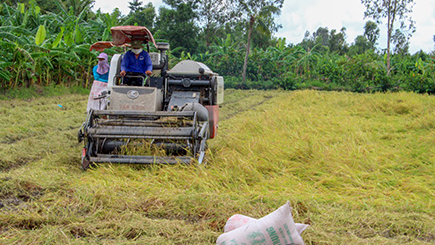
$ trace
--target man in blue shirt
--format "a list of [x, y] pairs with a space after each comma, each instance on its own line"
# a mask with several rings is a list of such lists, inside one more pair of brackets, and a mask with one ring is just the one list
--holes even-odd
[[[138, 40], [132, 40], [131, 45], [132, 49], [126, 52], [123, 57], [121, 63], [121, 70], [120, 75], [124, 77], [123, 83], [132, 86], [141, 86], [146, 77], [152, 74], [152, 62], [150, 57], [148, 53], [141, 48], [143, 48], [142, 41]], [[128, 77], [130, 76], [136, 76], [134, 77]]]

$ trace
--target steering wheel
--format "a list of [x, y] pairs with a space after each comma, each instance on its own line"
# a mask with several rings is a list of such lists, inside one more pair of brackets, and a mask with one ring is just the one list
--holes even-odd
[[140, 86], [149, 86], [150, 80], [150, 76], [145, 74], [145, 78], [144, 76], [136, 75], [128, 75], [126, 74], [125, 76], [117, 75], [116, 74], [115, 78], [120, 78], [121, 82], [120, 86], [121, 85], [127, 85], [125, 84], [124, 83], [124, 77], [137, 78], [143, 79], [142, 80], [142, 85]]

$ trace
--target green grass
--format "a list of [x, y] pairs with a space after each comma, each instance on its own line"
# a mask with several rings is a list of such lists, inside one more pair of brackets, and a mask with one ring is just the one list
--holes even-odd
[[259, 218], [275, 210], [289, 200], [292, 206], [295, 221], [312, 225], [302, 234], [306, 244], [433, 244], [435, 240], [435, 180], [432, 176], [435, 172], [435, 97], [410, 93], [356, 94], [341, 92], [285, 91], [249, 91], [225, 90], [225, 102], [220, 111], [220, 122], [217, 138], [209, 141], [208, 167], [188, 166], [135, 166], [102, 164], [86, 172], [79, 170], [81, 144], [77, 144], [76, 133], [85, 118], [87, 95], [71, 94], [25, 100], [0, 100], [0, 184], [0, 244], [213, 244], [222, 232], [227, 218], [237, 213]]

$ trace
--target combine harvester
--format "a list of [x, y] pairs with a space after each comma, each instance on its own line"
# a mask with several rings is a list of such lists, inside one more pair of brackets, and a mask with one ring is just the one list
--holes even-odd
[[[206, 141], [215, 137], [217, 132], [219, 104], [223, 103], [224, 83], [223, 78], [214, 73], [203, 63], [186, 60], [182, 61], [168, 71], [168, 57], [165, 53], [169, 48], [169, 43], [155, 43], [153, 36], [147, 28], [138, 26], [119, 26], [111, 28], [113, 42], [97, 42], [90, 47], [99, 51], [115, 46], [126, 46], [134, 40], [139, 40], [146, 45], [153, 64], [153, 75], [143, 80], [143, 86], [127, 86], [122, 84], [123, 79], [120, 74], [122, 54], [114, 54], [111, 60], [107, 92], [94, 99], [108, 99], [107, 108], [100, 110], [90, 110], [85, 121], [78, 133], [79, 142], [85, 141], [81, 159], [82, 169], [87, 169], [93, 163], [157, 164], [173, 164], [180, 163], [187, 164], [196, 162], [200, 164], [204, 164], [204, 157], [207, 146]], [[130, 155], [120, 149], [128, 149], [129, 145], [133, 148], [140, 146], [163, 149], [165, 154], [144, 155], [140, 154]], [[155, 46], [159, 52], [151, 53], [149, 43]]]

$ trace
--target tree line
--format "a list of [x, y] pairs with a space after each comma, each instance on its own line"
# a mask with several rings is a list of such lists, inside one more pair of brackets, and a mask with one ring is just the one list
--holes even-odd
[[[119, 25], [141, 25], [150, 29], [156, 40], [170, 42], [171, 48], [169, 53], [171, 65], [183, 59], [191, 59], [205, 63], [214, 71], [225, 77], [226, 87], [245, 89], [291, 89], [311, 88], [329, 90], [343, 90], [360, 92], [371, 91], [403, 90], [430, 93], [434, 93], [434, 54], [421, 51], [409, 55], [409, 38], [415, 28], [408, 15], [412, 10], [412, 0], [361, 1], [366, 7], [367, 20], [361, 34], [350, 45], [346, 40], [346, 27], [338, 30], [321, 27], [311, 33], [308, 29], [299, 44], [287, 44], [285, 38], [277, 38], [273, 35], [281, 27], [275, 18], [280, 14], [283, 0], [165, 0], [158, 10], [150, 3], [145, 4], [138, 0], [129, 1], [130, 12], [125, 16], [116, 8], [110, 14], [92, 10], [94, 0], [58, 0], [54, 1], [32, 0], [22, 1], [6, 0], [0, 7], [0, 90], [25, 86], [62, 84], [89, 87], [92, 79], [92, 68], [96, 63], [96, 53], [88, 50], [93, 42], [111, 40], [110, 28]], [[382, 50], [376, 48], [380, 35], [379, 26], [387, 18], [388, 32], [388, 48], [392, 44], [392, 49]], [[123, 51], [120, 47], [106, 50], [109, 55]], [[392, 5], [375, 5], [386, 1]], [[395, 28], [394, 21], [401, 23], [399, 28]]]

